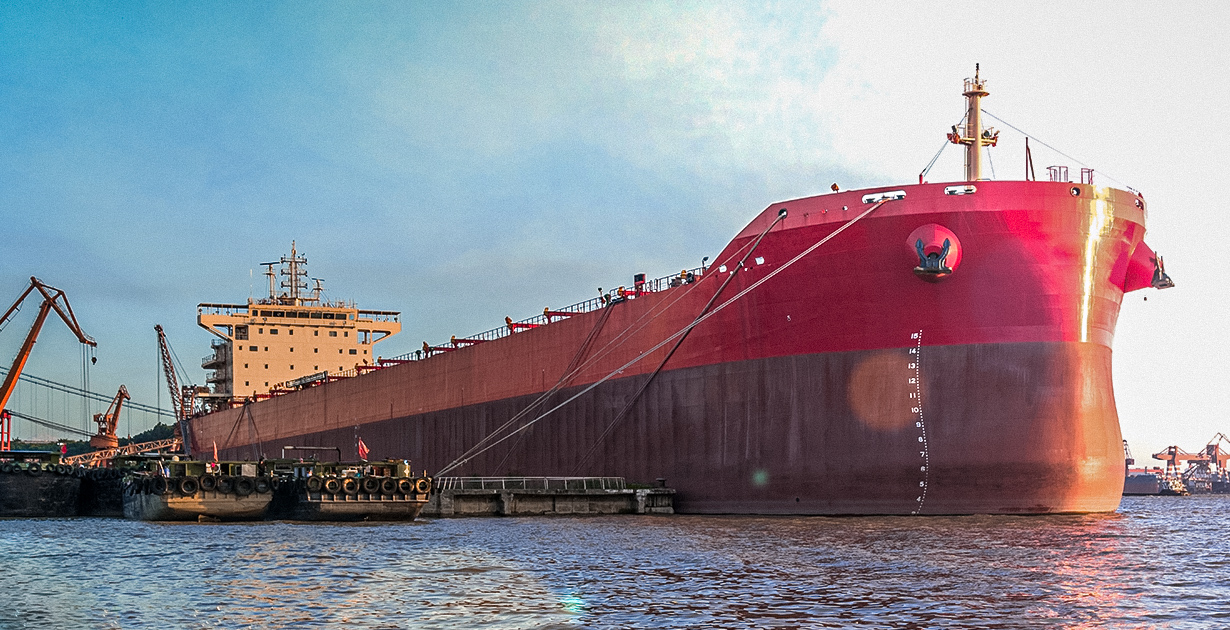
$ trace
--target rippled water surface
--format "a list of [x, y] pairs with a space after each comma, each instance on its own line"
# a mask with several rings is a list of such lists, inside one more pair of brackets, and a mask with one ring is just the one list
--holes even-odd
[[1230, 496], [1185, 497], [1127, 497], [1116, 515], [1043, 517], [872, 517], [866, 518], [659, 516], [447, 519], [401, 524], [153, 524], [106, 519], [0, 520], [0, 554], [3, 564], [0, 628], [192, 628], [301, 627], [388, 628], [1020, 628], [1025, 627], [1230, 628]]

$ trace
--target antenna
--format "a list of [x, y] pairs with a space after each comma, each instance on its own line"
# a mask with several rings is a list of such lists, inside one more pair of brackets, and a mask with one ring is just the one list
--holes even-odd
[[264, 274], [268, 277], [269, 287], [269, 299], [272, 300], [276, 299], [276, 295], [275, 280], [276, 276], [272, 266], [280, 264], [277, 262], [269, 262], [265, 263], [259, 263], [267, 268]]
[[321, 295], [323, 291], [323, 278], [311, 278], [314, 285], [312, 289], [312, 296], [309, 300], [321, 305]]
[[303, 301], [300, 296], [300, 289], [307, 290], [307, 283], [300, 278], [306, 278], [307, 274], [306, 270], [300, 268], [301, 264], [306, 267], [307, 261], [306, 257], [297, 254], [295, 241], [292, 240], [292, 249], [290, 258], [283, 256], [280, 261], [284, 266], [280, 273], [288, 278], [282, 282], [281, 286], [288, 289], [286, 296], [288, 305], [300, 305]]

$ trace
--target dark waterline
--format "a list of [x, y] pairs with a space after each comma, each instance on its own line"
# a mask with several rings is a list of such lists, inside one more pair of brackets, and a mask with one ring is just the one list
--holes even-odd
[[5, 586], [0, 611], [0, 628], [268, 628], [291, 627], [402, 628], [1218, 628], [1230, 627], [1230, 545], [1226, 541], [1230, 496], [1126, 497], [1118, 513], [1086, 516], [817, 518], [712, 516], [446, 519], [405, 524], [151, 524], [108, 519], [0, 520], [0, 548]]

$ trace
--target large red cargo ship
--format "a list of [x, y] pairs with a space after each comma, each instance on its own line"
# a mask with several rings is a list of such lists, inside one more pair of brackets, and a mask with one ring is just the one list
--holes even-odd
[[1147, 206], [1139, 193], [1064, 181], [986, 181], [981, 176], [981, 150], [997, 138], [981, 124], [979, 99], [987, 94], [978, 76], [965, 82], [968, 116], [949, 138], [966, 150], [966, 181], [844, 191], [770, 205], [730, 242], [709, 267], [647, 283], [488, 333], [417, 353], [379, 369], [204, 415], [191, 421], [191, 443], [199, 455], [216, 447], [226, 458], [254, 457], [283, 445], [335, 447], [354, 458], [360, 437], [376, 458], [411, 458], [417, 466], [454, 475], [617, 476], [650, 483], [661, 478], [677, 490], [678, 511], [716, 513], [869, 514], [1092, 512], [1116, 509], [1123, 489], [1124, 457], [1112, 386], [1110, 349], [1124, 292], [1170, 285], [1158, 258], [1143, 241]]

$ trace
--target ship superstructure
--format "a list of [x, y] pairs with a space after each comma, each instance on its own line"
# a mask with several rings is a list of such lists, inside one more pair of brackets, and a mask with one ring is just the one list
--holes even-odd
[[276, 262], [264, 263], [269, 286], [268, 298], [248, 299], [248, 304], [198, 303], [198, 324], [219, 338], [211, 345], [213, 353], [202, 359], [202, 367], [210, 371], [207, 378], [211, 391], [202, 397], [211, 409], [225, 408], [237, 402], [266, 398], [281, 391], [349, 374], [376, 363], [374, 344], [400, 332], [400, 312], [358, 309], [354, 303], [323, 300], [322, 281], [315, 279], [311, 291], [307, 290], [306, 257], [300, 254], [292, 241], [291, 254]]

